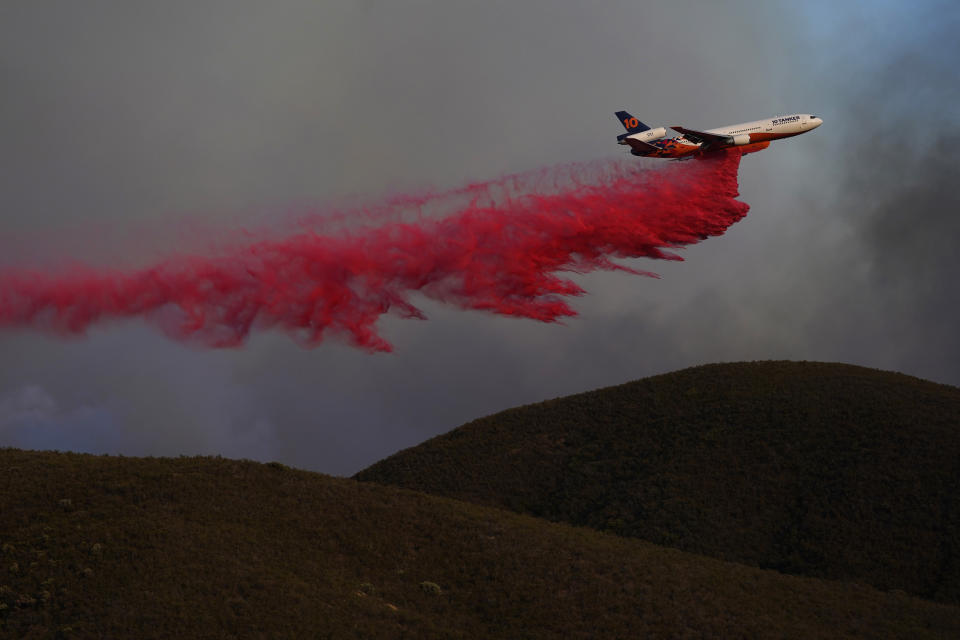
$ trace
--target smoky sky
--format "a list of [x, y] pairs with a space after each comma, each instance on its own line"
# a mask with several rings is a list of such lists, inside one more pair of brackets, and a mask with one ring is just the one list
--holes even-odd
[[544, 166], [618, 156], [616, 110], [626, 109], [650, 125], [708, 128], [786, 113], [811, 112], [825, 119], [820, 129], [743, 158], [740, 195], [752, 211], [723, 236], [683, 250], [684, 263], [632, 263], [661, 274], [659, 281], [610, 272], [575, 277], [589, 293], [573, 302], [580, 316], [554, 325], [462, 311], [419, 299], [428, 321], [386, 318], [379, 327], [397, 351], [372, 355], [332, 342], [307, 350], [278, 333], [260, 334], [239, 350], [198, 350], [174, 343], [136, 320], [100, 325], [83, 339], [63, 340], [25, 331], [0, 334], [0, 446], [146, 455], [211, 454], [269, 460], [335, 474], [350, 474], [384, 456], [496, 410], [708, 362], [771, 359], [843, 361], [960, 385], [960, 309], [956, 300], [958, 218], [958, 14], [952, 3], [875, 3], [867, 12], [860, 3], [373, 2], [286, 2], [6, 2], [0, 9], [0, 265], [141, 264], [172, 252], [197, 250], [243, 228], [280, 232], [294, 211], [319, 211], [345, 197], [375, 198], [427, 187], [446, 188]]

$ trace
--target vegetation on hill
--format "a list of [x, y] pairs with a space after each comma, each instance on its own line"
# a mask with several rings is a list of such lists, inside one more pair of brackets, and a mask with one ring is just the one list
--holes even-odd
[[943, 637], [960, 635], [960, 608], [861, 586], [793, 577], [659, 547], [640, 541], [409, 491], [293, 470], [280, 465], [210, 458], [148, 459], [34, 452], [0, 449], [0, 638], [251, 638], [538, 638], [734, 637]]
[[900, 589], [929, 599], [958, 603], [960, 593], [960, 389], [897, 374], [841, 364], [760, 362], [703, 366], [511, 410], [480, 419], [375, 464], [356, 477], [600, 529], [714, 557], [800, 575], [865, 582], [883, 590]]

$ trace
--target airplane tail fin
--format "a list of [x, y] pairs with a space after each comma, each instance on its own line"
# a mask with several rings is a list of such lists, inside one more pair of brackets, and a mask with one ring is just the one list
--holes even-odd
[[628, 134], [634, 134], [649, 130], [651, 128], [646, 125], [635, 117], [625, 111], [619, 111], [614, 114], [625, 128]]

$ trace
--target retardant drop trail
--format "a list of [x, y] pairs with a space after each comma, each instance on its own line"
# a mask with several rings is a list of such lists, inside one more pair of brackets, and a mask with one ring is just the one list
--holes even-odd
[[[413, 291], [457, 306], [549, 322], [576, 314], [566, 300], [584, 291], [561, 273], [619, 270], [654, 276], [616, 264], [611, 259], [640, 257], [679, 260], [670, 250], [720, 234], [746, 214], [749, 206], [737, 200], [739, 153], [728, 153], [706, 160], [679, 163], [656, 171], [618, 162], [553, 168], [467, 186], [458, 190], [383, 201], [376, 216], [378, 227], [323, 232], [303, 231], [289, 237], [255, 242], [222, 255], [174, 257], [149, 268], [130, 271], [86, 269], [56, 274], [9, 268], [0, 273], [0, 328], [33, 328], [63, 334], [81, 334], [92, 324], [115, 318], [144, 316], [173, 337], [217, 348], [242, 344], [252, 330], [279, 327], [310, 346], [331, 334], [370, 351], [391, 351], [391, 345], [376, 332], [375, 322], [390, 310], [406, 317], [423, 317], [409, 299]], [[412, 204], [420, 209], [431, 204], [448, 214], [442, 217], [420, 217], [413, 221], [390, 213]]]

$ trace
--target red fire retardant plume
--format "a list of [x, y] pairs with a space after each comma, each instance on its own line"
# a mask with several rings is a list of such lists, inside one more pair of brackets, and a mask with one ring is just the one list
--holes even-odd
[[81, 334], [94, 323], [131, 316], [145, 316], [176, 338], [213, 347], [241, 345], [253, 329], [282, 328], [309, 346], [332, 334], [368, 351], [391, 351], [391, 345], [376, 332], [375, 322], [389, 310], [406, 317], [424, 317], [409, 299], [413, 292], [462, 307], [550, 322], [576, 314], [567, 300], [584, 292], [562, 273], [612, 269], [653, 276], [612, 262], [616, 258], [682, 259], [669, 251], [720, 234], [746, 214], [749, 206], [737, 200], [739, 154], [728, 153], [707, 160], [678, 163], [652, 170], [621, 162], [555, 168], [513, 176], [444, 193], [394, 198], [375, 207], [358, 210], [355, 218], [378, 226], [342, 227], [334, 231], [301, 230], [289, 237], [259, 241], [212, 256], [180, 256], [137, 271], [76, 269], [57, 274], [8, 268], [0, 273], [0, 328], [36, 328], [62, 334]]

